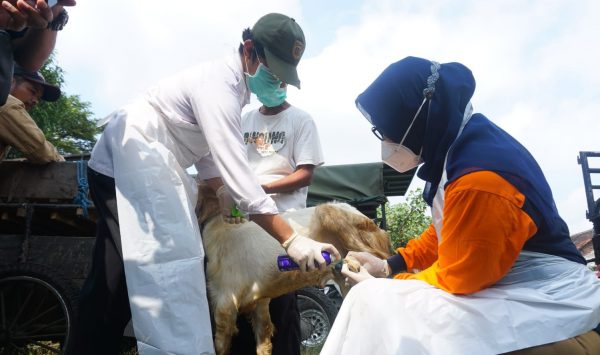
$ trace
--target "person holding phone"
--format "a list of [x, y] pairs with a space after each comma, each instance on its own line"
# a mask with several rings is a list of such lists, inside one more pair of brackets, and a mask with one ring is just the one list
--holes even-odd
[[58, 31], [62, 30], [68, 21], [68, 15], [64, 7], [77, 5], [75, 0], [37, 0], [33, 4], [24, 0], [2, 0], [0, 10], [0, 106], [5, 103], [9, 92], [12, 79], [13, 61], [29, 72], [36, 72], [41, 68], [52, 52], [55, 46]]

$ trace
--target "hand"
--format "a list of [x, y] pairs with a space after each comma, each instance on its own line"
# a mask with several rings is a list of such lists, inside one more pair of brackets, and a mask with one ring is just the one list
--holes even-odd
[[367, 252], [355, 252], [351, 251], [347, 253], [347, 257], [351, 257], [357, 260], [361, 265], [361, 269], [365, 268], [372, 277], [383, 278], [388, 277], [390, 272], [386, 260], [381, 259]]
[[288, 254], [300, 267], [301, 271], [314, 270], [318, 267], [321, 271], [327, 267], [326, 262], [321, 253], [323, 251], [328, 251], [336, 260], [340, 260], [340, 255], [336, 248], [332, 245], [318, 242], [294, 232], [292, 236], [285, 241], [282, 245]]
[[342, 267], [341, 273], [346, 276], [345, 281], [349, 286], [353, 286], [356, 284], [365, 280], [374, 278], [367, 270], [365, 267], [361, 267], [359, 271], [357, 272], [350, 271], [347, 264], [345, 262]]
[[216, 194], [219, 201], [223, 218], [226, 223], [235, 224], [245, 223], [247, 221], [238, 209], [235, 202], [231, 196], [227, 191], [224, 184], [217, 189]]
[[4, 0], [2, 4], [3, 9], [8, 12], [13, 19], [13, 25], [16, 18], [19, 23], [25, 21], [27, 25], [32, 28], [43, 29], [47, 28], [49, 22], [51, 22], [53, 18], [53, 13], [45, 0], [35, 0], [37, 1], [29, 0], [17, 0], [16, 2], [11, 0], [10, 1]]
[[27, 20], [24, 14], [23, 14], [15, 7], [17, 0], [7, 0], [1, 1], [2, 3], [2, 8], [0, 8], [0, 29], [5, 29], [15, 31], [20, 31], [25, 28], [27, 24]]

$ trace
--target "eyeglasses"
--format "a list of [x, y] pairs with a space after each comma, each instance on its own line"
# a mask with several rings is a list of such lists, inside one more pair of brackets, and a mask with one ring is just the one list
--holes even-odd
[[[425, 97], [418, 109], [407, 129], [399, 144], [402, 144], [406, 138], [414, 123], [421, 112], [422, 109], [424, 105], [427, 101], [427, 97]], [[371, 129], [372, 132], [379, 140], [384, 141], [384, 136], [374, 125]], [[371, 122], [370, 118], [368, 122]]]
[[384, 137], [382, 133], [376, 128], [378, 127], [373, 126], [371, 129], [371, 131], [379, 140], [384, 141]]

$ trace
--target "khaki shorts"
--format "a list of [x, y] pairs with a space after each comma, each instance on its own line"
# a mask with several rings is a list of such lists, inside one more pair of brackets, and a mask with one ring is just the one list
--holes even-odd
[[504, 354], [515, 355], [593, 355], [600, 354], [600, 335], [595, 331], [590, 331], [581, 335], [561, 341], [515, 351], [506, 353]]

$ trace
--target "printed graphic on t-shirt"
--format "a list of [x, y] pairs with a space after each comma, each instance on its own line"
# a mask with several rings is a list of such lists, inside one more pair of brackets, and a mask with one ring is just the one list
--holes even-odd
[[278, 131], [270, 132], [266, 131], [262, 132], [256, 131], [250, 132], [244, 132], [244, 142], [246, 145], [250, 144], [254, 146], [257, 152], [263, 157], [272, 155], [281, 149], [285, 145], [286, 141], [285, 131]]

